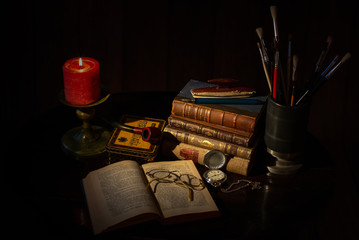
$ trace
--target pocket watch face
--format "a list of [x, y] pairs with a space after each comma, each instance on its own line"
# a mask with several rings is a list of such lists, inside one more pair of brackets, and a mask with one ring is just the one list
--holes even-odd
[[212, 179], [214, 181], [219, 181], [225, 178], [224, 172], [223, 172], [220, 170], [212, 170], [207, 173], [207, 177]]
[[203, 175], [203, 176], [207, 183], [208, 183], [215, 187], [219, 187], [222, 183], [226, 181], [227, 177], [226, 173], [225, 173], [222, 171], [217, 169], [213, 169], [211, 170], [207, 170]]

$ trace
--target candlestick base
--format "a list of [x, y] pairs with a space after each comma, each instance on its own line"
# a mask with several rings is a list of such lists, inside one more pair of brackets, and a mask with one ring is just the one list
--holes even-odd
[[103, 128], [99, 126], [92, 126], [92, 133], [97, 137], [93, 138], [89, 138], [85, 137], [87, 135], [83, 133], [83, 127], [78, 127], [74, 128], [65, 133], [62, 139], [62, 145], [64, 150], [73, 154], [79, 157], [89, 157], [101, 154], [106, 151], [105, 147], [108, 139], [111, 134]]
[[81, 158], [92, 157], [104, 153], [106, 150], [106, 145], [108, 140], [110, 136], [110, 132], [104, 128], [100, 126], [95, 126], [90, 124], [90, 120], [94, 117], [95, 113], [95, 107], [104, 102], [109, 98], [110, 94], [103, 88], [101, 91], [101, 99], [93, 103], [86, 105], [75, 105], [68, 103], [65, 99], [63, 91], [59, 93], [59, 98], [61, 102], [68, 106], [77, 108], [76, 113], [77, 117], [83, 121], [82, 126], [71, 129], [64, 134], [62, 138], [62, 147], [64, 151], [69, 153], [77, 157]]

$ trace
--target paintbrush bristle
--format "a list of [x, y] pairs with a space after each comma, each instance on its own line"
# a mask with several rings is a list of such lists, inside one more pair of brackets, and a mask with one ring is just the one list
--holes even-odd
[[261, 27], [257, 28], [256, 29], [257, 34], [259, 38], [259, 39], [263, 39], [263, 28]]
[[295, 67], [296, 68], [298, 64], [298, 57], [299, 56], [295, 55], [293, 57], [293, 69]]
[[348, 51], [344, 56], [341, 61], [341, 63], [343, 63], [348, 60], [351, 56], [351, 55]]
[[277, 6], [270, 6], [270, 10], [272, 18], [275, 19], [277, 18]]

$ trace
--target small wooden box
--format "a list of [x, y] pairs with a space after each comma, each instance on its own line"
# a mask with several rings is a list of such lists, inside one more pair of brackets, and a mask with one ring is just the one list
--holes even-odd
[[[132, 133], [118, 128], [115, 128], [106, 146], [109, 156], [110, 163], [128, 159], [135, 160], [141, 164], [148, 162], [153, 161], [157, 155], [159, 145], [152, 144], [149, 142], [143, 141], [141, 135]], [[159, 128], [163, 132], [165, 125], [166, 121], [161, 119], [156, 119], [152, 118], [135, 116], [131, 115], [123, 115], [121, 119], [121, 123], [125, 124], [130, 126], [142, 128], [147, 127], [155, 127]]]

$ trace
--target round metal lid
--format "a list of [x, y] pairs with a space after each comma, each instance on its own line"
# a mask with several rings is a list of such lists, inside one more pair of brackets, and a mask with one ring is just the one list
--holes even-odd
[[218, 169], [222, 168], [225, 164], [226, 162], [226, 158], [224, 153], [218, 150], [209, 150], [204, 156], [204, 163], [207, 168], [212, 169]]

